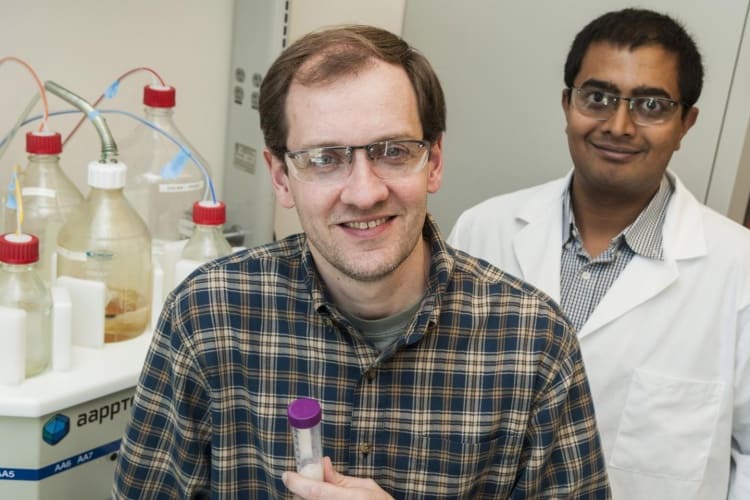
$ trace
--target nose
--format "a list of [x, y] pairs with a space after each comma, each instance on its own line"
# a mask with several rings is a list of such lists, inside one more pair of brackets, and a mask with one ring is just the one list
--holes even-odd
[[372, 207], [383, 201], [388, 197], [389, 189], [385, 181], [376, 175], [371, 167], [372, 163], [364, 150], [354, 150], [352, 159], [351, 172], [342, 188], [340, 198], [343, 203], [357, 207], [361, 209], [367, 209]]
[[636, 125], [632, 119], [630, 109], [630, 101], [620, 100], [614, 114], [605, 121], [603, 127], [603, 131], [611, 134], [615, 136], [633, 136], [636, 132]]

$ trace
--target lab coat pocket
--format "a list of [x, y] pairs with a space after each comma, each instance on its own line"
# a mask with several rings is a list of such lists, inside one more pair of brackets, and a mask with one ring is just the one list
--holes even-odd
[[610, 460], [609, 466], [638, 473], [681, 480], [702, 480], [710, 451], [719, 413], [724, 384], [720, 382], [691, 380], [672, 377], [644, 370], [636, 370], [633, 375]]

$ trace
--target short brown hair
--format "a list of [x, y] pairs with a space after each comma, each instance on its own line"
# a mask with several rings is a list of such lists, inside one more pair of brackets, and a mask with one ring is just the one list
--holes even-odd
[[[304, 85], [330, 82], [344, 75], [350, 75], [366, 67], [373, 58], [404, 68], [414, 88], [424, 139], [433, 142], [439, 138], [446, 126], [446, 113], [444, 95], [438, 78], [427, 59], [398, 36], [379, 28], [363, 25], [344, 25], [312, 32], [297, 40], [282, 52], [269, 69], [261, 84], [259, 100], [260, 124], [266, 145], [275, 156], [281, 159], [286, 152], [288, 129], [285, 111], [285, 104], [291, 82], [295, 80]], [[314, 58], [313, 64], [304, 64]]]

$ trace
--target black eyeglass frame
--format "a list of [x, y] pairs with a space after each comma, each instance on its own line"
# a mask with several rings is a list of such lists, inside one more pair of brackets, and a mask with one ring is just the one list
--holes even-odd
[[[565, 89], [567, 90], [570, 101], [574, 103], [576, 98], [571, 94], [574, 92], [580, 96], [582, 92], [599, 92], [612, 101], [612, 105], [607, 104], [606, 107], [611, 110], [607, 116], [597, 116], [587, 113], [588, 109], [577, 105], [575, 106], [583, 115], [599, 121], [606, 121], [614, 115], [619, 107], [620, 100], [628, 102], [628, 110], [634, 123], [641, 126], [648, 126], [659, 125], [667, 121], [672, 117], [679, 107], [685, 107], [683, 102], [660, 96], [636, 96], [626, 97], [619, 95], [594, 87], [578, 87], [572, 86]], [[644, 121], [637, 113], [634, 113], [634, 103], [638, 101], [645, 101], [650, 100], [665, 103], [669, 106], [669, 112], [665, 116], [655, 120]]]

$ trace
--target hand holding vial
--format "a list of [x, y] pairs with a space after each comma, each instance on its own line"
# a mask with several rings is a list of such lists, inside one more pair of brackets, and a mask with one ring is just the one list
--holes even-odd
[[323, 482], [305, 477], [302, 473], [285, 472], [282, 477], [283, 482], [290, 491], [295, 494], [295, 499], [304, 500], [391, 500], [394, 498], [380, 488], [372, 479], [359, 478], [347, 476], [339, 473], [334, 469], [329, 457], [324, 457], [321, 462], [323, 475]]
[[325, 499], [329, 500], [388, 499], [393, 498], [383, 491], [373, 480], [350, 477], [335, 472], [329, 457], [322, 458], [321, 421], [321, 407], [315, 399], [299, 398], [289, 404], [287, 412], [288, 420], [292, 430], [297, 473], [287, 472], [281, 478], [289, 490], [295, 494], [295, 499], [308, 500]]

